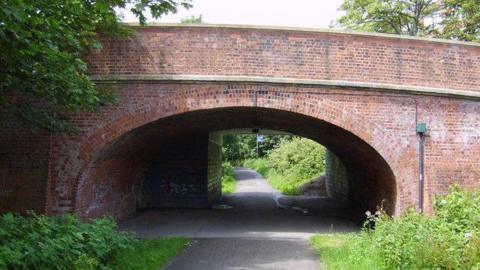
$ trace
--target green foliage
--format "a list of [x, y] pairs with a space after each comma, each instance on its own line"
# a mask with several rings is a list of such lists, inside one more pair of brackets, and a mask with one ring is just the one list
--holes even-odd
[[222, 194], [230, 194], [236, 191], [236, 180], [234, 175], [233, 166], [228, 162], [223, 162], [222, 165], [222, 176], [221, 180], [222, 186]]
[[429, 36], [445, 38], [468, 41], [480, 41], [480, 1], [476, 0], [367, 0], [345, 0], [341, 6], [341, 10], [345, 11], [345, 15], [338, 19], [338, 24], [349, 29], [371, 32], [375, 32], [401, 34], [416, 36]]
[[249, 168], [253, 169], [257, 172], [265, 177], [268, 177], [271, 172], [271, 167], [270, 167], [267, 159], [263, 158], [264, 159], [248, 159], [244, 161], [243, 166]]
[[[355, 252], [356, 249], [361, 249], [364, 248], [356, 244], [368, 245], [366, 240], [358, 241], [358, 235], [353, 233], [347, 234], [335, 233], [337, 234], [320, 234], [313, 236], [310, 240], [310, 244], [317, 252], [321, 258], [322, 263], [325, 267], [326, 270], [358, 270], [373, 269], [377, 270], [378, 265], [372, 256], [368, 256], [354, 260], [351, 255]], [[351, 261], [355, 261], [355, 263], [351, 265]], [[355, 243], [355, 246], [350, 244]]]
[[443, 0], [442, 20], [443, 19], [441, 24], [443, 28], [439, 35], [441, 37], [445, 38], [469, 41], [480, 41], [480, 1], [476, 0]]
[[298, 176], [294, 175], [285, 176], [278, 173], [272, 168], [267, 158], [261, 158], [259, 159], [249, 159], [245, 160], [243, 166], [254, 170], [263, 176], [271, 186], [285, 195], [299, 195], [300, 193], [298, 189], [304, 184], [309, 182], [312, 178], [302, 178]]
[[[244, 160], [249, 159], [257, 158], [257, 144], [256, 140], [257, 136], [256, 134], [227, 134], [223, 136], [223, 157], [224, 161], [227, 161], [236, 166], [238, 166], [242, 164]], [[287, 140], [293, 137], [289, 135], [262, 135], [264, 140], [258, 143], [258, 157], [263, 157], [267, 155], [273, 148], [277, 147], [281, 140]]]
[[419, 35], [425, 35], [431, 33], [435, 26], [433, 19], [439, 8], [437, 1], [429, 0], [345, 0], [340, 9], [347, 13], [337, 21], [343, 26], [352, 29], [363, 31], [369, 31], [386, 33], [405, 34], [414, 36]]
[[309, 139], [297, 137], [281, 140], [277, 147], [272, 150], [265, 158], [255, 159], [248, 159], [244, 161], [244, 166], [255, 170], [264, 176], [271, 185], [285, 195], [295, 195], [299, 194], [298, 188], [324, 172], [325, 168], [325, 148], [319, 144]]
[[199, 16], [192, 15], [192, 16], [185, 18], [181, 20], [181, 24], [200, 24], [204, 23], [202, 17], [202, 15], [197, 15]]
[[26, 269], [30, 270], [39, 269], [108, 269], [107, 264], [118, 252], [129, 249], [136, 241], [130, 233], [116, 232], [116, 224], [111, 218], [96, 219], [91, 223], [82, 223], [75, 215], [68, 215], [56, 217], [48, 217], [31, 214], [26, 217], [10, 214], [6, 214], [0, 218], [0, 269]]
[[240, 162], [247, 158], [251, 158], [253, 153], [252, 151], [255, 147], [255, 137], [250, 135], [230, 134], [225, 134], [223, 137], [222, 156], [224, 161], [227, 161], [234, 165], [240, 165]]
[[[128, 36], [130, 31], [121, 24], [114, 9], [123, 8], [132, 1], [120, 0], [107, 1], [73, 0], [54, 1], [50, 0], [25, 1], [21, 0], [0, 0], [0, 111], [10, 112], [28, 123], [33, 127], [53, 131], [73, 131], [67, 119], [61, 116], [66, 112], [93, 111], [107, 103], [115, 102], [117, 98], [107, 89], [96, 87], [87, 75], [87, 65], [81, 58], [81, 54], [91, 48], [97, 48], [101, 46], [97, 38], [98, 34], [120, 37]], [[141, 23], [145, 23], [145, 10], [149, 9], [153, 17], [157, 18], [168, 12], [175, 12], [178, 4], [189, 7], [189, 0], [180, 0], [180, 2], [159, 0], [142, 0], [133, 2], [132, 12], [138, 17]]]
[[164, 239], [143, 239], [135, 243], [132, 247], [133, 250], [125, 250], [118, 253], [111, 262], [108, 263], [108, 267], [112, 269], [133, 270], [156, 270], [160, 269], [168, 263], [170, 259], [178, 255], [190, 242], [184, 238], [166, 238]]
[[267, 174], [267, 180], [271, 186], [278, 190], [285, 195], [300, 195], [299, 188], [303, 185], [309, 182], [312, 179], [306, 178], [300, 178], [294, 175], [287, 176], [279, 175], [276, 171], [272, 170]]
[[312, 244], [319, 252], [321, 257], [327, 264], [329, 269], [480, 269], [480, 211], [478, 207], [480, 200], [480, 191], [474, 192], [461, 190], [457, 187], [452, 187], [448, 195], [435, 198], [435, 215], [429, 217], [410, 210], [401, 217], [394, 220], [382, 213], [368, 214], [368, 224], [374, 223], [374, 229], [369, 229], [368, 225], [362, 232], [356, 235], [342, 236], [339, 244], [335, 247], [329, 244], [337, 236], [315, 236], [312, 240]]
[[287, 177], [292, 176], [297, 176], [303, 179], [307, 179], [309, 180], [323, 173], [325, 169], [325, 148], [314, 141], [305, 138], [295, 137], [290, 140], [282, 140], [278, 146], [268, 155], [268, 160], [271, 167], [279, 174]]
[[462, 190], [459, 186], [455, 185], [451, 187], [448, 195], [443, 197], [439, 196], [435, 198], [434, 203], [437, 218], [443, 223], [448, 224], [449, 228], [457, 232], [469, 232], [473, 227], [480, 231], [480, 191], [472, 192], [473, 191]]
[[[138, 0], [134, 1], [128, 0], [114, 0], [113, 4], [119, 7], [124, 7], [129, 3], [134, 5], [130, 10], [139, 20], [142, 25], [146, 23], [146, 18], [145, 14], [148, 9], [153, 18], [158, 18], [165, 14], [172, 13], [176, 13], [179, 6], [189, 9], [188, 8], [192, 7], [191, 0]], [[113, 2], [106, 2], [111, 3]]]

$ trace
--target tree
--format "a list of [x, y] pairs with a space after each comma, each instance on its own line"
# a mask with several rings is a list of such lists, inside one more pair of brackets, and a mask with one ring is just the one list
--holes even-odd
[[204, 23], [202, 17], [202, 15], [197, 15], [199, 16], [192, 15], [192, 16], [182, 19], [181, 22], [183, 24], [200, 24]]
[[443, 0], [442, 25], [443, 28], [440, 36], [445, 38], [469, 41], [480, 41], [480, 0]]
[[435, 28], [435, 19], [439, 10], [439, 5], [438, 1], [430, 0], [345, 0], [339, 9], [345, 11], [345, 15], [341, 17], [338, 21], [340, 25], [350, 29], [373, 32], [400, 34], [405, 34], [414, 36], [421, 35], [426, 35], [432, 33]]
[[345, 0], [340, 9], [345, 11], [345, 15], [340, 18], [337, 22], [340, 26], [355, 30], [399, 34], [403, 34], [415, 36], [429, 36], [468, 41], [480, 41], [480, 0]]
[[[257, 158], [257, 150], [256, 148], [257, 144], [256, 140], [257, 136], [256, 134], [225, 134], [223, 137], [223, 159], [235, 165], [238, 165], [246, 159], [250, 159]], [[264, 157], [271, 151], [279, 145], [282, 141], [286, 140], [290, 140], [294, 137], [290, 135], [261, 135], [263, 140], [258, 143], [258, 157]]]
[[[100, 89], [86, 76], [87, 66], [81, 58], [81, 54], [90, 48], [99, 47], [98, 35], [108, 35], [118, 37], [127, 37], [131, 31], [123, 26], [115, 10], [117, 8], [124, 8], [132, 1], [124, 0], [38, 0], [33, 1], [17, 0], [2, 0], [0, 4], [0, 112], [13, 114], [27, 122], [33, 127], [56, 132], [73, 130], [67, 118], [60, 116], [66, 112], [93, 111], [102, 105], [115, 101], [115, 96], [105, 89]], [[148, 9], [154, 19], [170, 12], [176, 12], [178, 6], [190, 7], [190, 0], [139, 0], [133, 2], [130, 10], [137, 16], [142, 25], [146, 22], [146, 12]]]

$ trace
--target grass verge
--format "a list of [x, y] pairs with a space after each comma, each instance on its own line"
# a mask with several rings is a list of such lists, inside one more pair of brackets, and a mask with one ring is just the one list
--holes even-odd
[[221, 180], [222, 188], [222, 194], [230, 194], [236, 191], [236, 185], [237, 185], [233, 170], [233, 166], [228, 162], [224, 162], [223, 164], [222, 162], [222, 176]]
[[230, 194], [235, 192], [236, 188], [236, 182], [235, 178], [227, 177], [222, 177], [222, 194]]
[[278, 174], [277, 172], [268, 165], [268, 161], [265, 159], [249, 159], [244, 161], [244, 166], [254, 170], [263, 176], [272, 187], [280, 192], [285, 195], [299, 195], [300, 193], [299, 188], [303, 185], [310, 182], [312, 179], [302, 179], [300, 177], [293, 175], [286, 176]]
[[135, 243], [132, 249], [124, 250], [118, 253], [108, 265], [112, 269], [135, 270], [158, 270], [163, 268], [169, 261], [180, 253], [190, 242], [185, 238], [160, 238], [158, 239], [142, 239]]
[[313, 236], [310, 240], [310, 244], [316, 251], [319, 256], [323, 266], [327, 270], [354, 270], [377, 269], [377, 265], [372, 259], [367, 256], [357, 260], [355, 264], [352, 264], [351, 257], [353, 247], [348, 244], [358, 235], [354, 233], [347, 233], [343, 234], [339, 233], [333, 234], [321, 234]]

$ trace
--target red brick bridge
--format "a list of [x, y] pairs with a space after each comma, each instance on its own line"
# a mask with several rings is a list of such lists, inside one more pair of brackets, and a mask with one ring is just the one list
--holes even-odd
[[[138, 34], [127, 40], [104, 40], [104, 47], [86, 55], [90, 74], [97, 83], [111, 87], [120, 97], [119, 105], [106, 107], [97, 113], [81, 113], [69, 116], [81, 132], [71, 136], [33, 132], [12, 117], [0, 121], [0, 212], [31, 210], [52, 214], [74, 211], [87, 218], [108, 214], [121, 218], [143, 207], [204, 207], [219, 197], [219, 181], [221, 130], [275, 130], [292, 133], [318, 141], [329, 149], [327, 178], [330, 195], [346, 202], [359, 211], [370, 210], [382, 202], [390, 214], [397, 215], [409, 207], [422, 205], [426, 211], [431, 211], [431, 201], [436, 193], [445, 193], [451, 183], [473, 188], [479, 185], [480, 172], [480, 45], [440, 40], [322, 30], [234, 26], [196, 26], [165, 25], [161, 26], [134, 27]], [[416, 128], [426, 123], [427, 131], [423, 137]], [[419, 143], [424, 140], [424, 155]]]

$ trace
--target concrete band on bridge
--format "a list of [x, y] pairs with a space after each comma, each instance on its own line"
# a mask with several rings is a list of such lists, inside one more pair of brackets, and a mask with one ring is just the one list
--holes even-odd
[[243, 83], [298, 86], [313, 87], [326, 86], [344, 88], [350, 88], [367, 91], [378, 91], [394, 93], [446, 97], [476, 100], [480, 100], [480, 92], [451, 89], [425, 87], [409, 85], [404, 85], [377, 83], [331, 80], [314, 80], [290, 78], [267, 77], [247, 76], [223, 76], [201, 75], [150, 75], [116, 74], [114, 75], [91, 75], [91, 79], [98, 83], [139, 83], [143, 82], [150, 83], [156, 82], [160, 83], [164, 82], [185, 83]]

